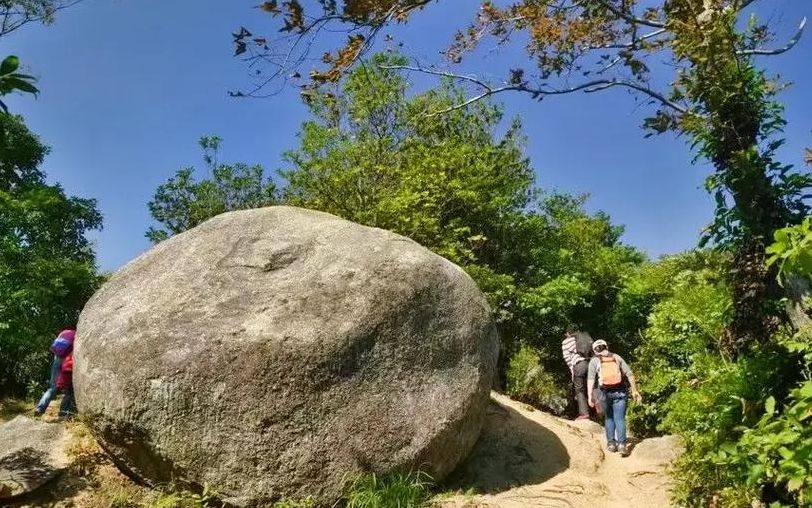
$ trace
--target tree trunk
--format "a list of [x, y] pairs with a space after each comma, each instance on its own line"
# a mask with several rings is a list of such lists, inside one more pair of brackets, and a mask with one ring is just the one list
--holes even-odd
[[785, 305], [787, 314], [790, 321], [798, 332], [807, 339], [812, 339], [812, 320], [807, 313], [808, 307], [805, 300], [812, 295], [812, 290], [810, 287], [809, 281], [804, 278], [796, 276], [792, 276], [783, 284], [787, 294], [787, 301]]

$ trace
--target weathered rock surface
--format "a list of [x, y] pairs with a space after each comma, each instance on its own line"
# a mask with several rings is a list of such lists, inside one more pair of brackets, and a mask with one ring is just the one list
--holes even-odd
[[352, 223], [326, 214], [284, 206], [224, 214], [162, 243], [118, 271], [88, 303], [78, 323], [74, 380], [79, 411], [91, 417], [91, 427], [102, 445], [122, 468], [153, 485], [175, 479], [195, 486], [207, 482], [234, 503], [249, 505], [284, 496], [314, 495], [321, 503], [334, 500], [347, 476], [367, 468], [376, 471], [421, 467], [441, 479], [466, 456], [479, 435], [495, 370], [497, 340], [485, 298], [462, 269], [402, 236]]
[[644, 439], [633, 448], [633, 453], [639, 460], [666, 466], [674, 462], [683, 452], [684, 448], [679, 437], [671, 435]]
[[30, 493], [43, 486], [60, 473], [67, 466], [69, 461], [64, 451], [69, 438], [66, 429], [61, 425], [34, 420], [23, 416], [18, 416], [13, 419], [0, 425], [0, 505], [3, 500]]

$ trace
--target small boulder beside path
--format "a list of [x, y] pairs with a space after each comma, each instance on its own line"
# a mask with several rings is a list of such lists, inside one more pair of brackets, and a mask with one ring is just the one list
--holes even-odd
[[0, 504], [35, 491], [59, 475], [69, 465], [69, 459], [65, 452], [69, 439], [69, 434], [64, 425], [39, 421], [20, 415], [10, 421], [0, 424]]

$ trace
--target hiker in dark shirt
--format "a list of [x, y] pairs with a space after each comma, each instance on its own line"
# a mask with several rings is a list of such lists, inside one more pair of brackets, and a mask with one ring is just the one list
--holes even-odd
[[567, 326], [564, 338], [562, 341], [562, 355], [571, 373], [575, 396], [578, 407], [578, 416], [574, 419], [578, 420], [589, 419], [589, 407], [587, 403], [587, 372], [588, 362], [591, 351], [592, 340], [588, 333], [584, 332], [578, 330], [577, 326], [571, 324]]

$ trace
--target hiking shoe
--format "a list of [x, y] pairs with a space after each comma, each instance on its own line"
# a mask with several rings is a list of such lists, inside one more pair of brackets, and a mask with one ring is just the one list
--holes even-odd
[[625, 444], [620, 444], [617, 449], [622, 457], [628, 457], [630, 453], [628, 446], [624, 443]]
[[612, 453], [613, 453], [617, 452], [618, 448], [616, 444], [612, 443], [607, 445], [607, 450]]

